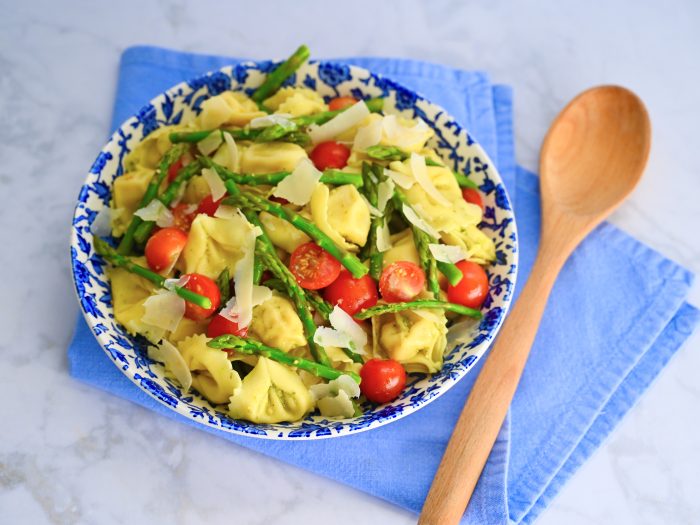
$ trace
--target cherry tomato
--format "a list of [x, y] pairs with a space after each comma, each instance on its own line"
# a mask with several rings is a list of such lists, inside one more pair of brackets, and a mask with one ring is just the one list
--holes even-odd
[[360, 373], [361, 379], [360, 387], [361, 391], [369, 401], [381, 404], [395, 400], [406, 385], [406, 373], [402, 365], [393, 359], [384, 360], [378, 359], [371, 359], [362, 366]]
[[196, 214], [205, 214], [211, 217], [213, 217], [217, 210], [221, 202], [226, 196], [226, 194], [218, 200], [214, 201], [211, 194], [205, 197], [200, 203], [196, 211]]
[[289, 202], [288, 200], [281, 197], [271, 196], [268, 199], [271, 201], [284, 205], [289, 204]]
[[171, 183], [176, 177], [179, 171], [184, 165], [184, 156], [172, 163], [168, 170], [167, 177], [168, 183]]
[[289, 265], [292, 273], [299, 284], [304, 288], [310, 290], [316, 290], [324, 288], [336, 280], [341, 270], [341, 264], [326, 251], [313, 242], [308, 242], [297, 247], [291, 255]]
[[212, 338], [227, 334], [231, 334], [243, 337], [247, 336], [248, 329], [247, 327], [240, 329], [237, 323], [217, 313], [212, 319], [209, 325], [208, 325], [206, 333], [207, 337]]
[[379, 288], [382, 298], [388, 302], [404, 302], [412, 300], [421, 292], [425, 285], [426, 277], [423, 269], [414, 263], [409, 261], [398, 261], [387, 266], [382, 273], [379, 282]]
[[344, 311], [350, 315], [354, 315], [361, 310], [375, 305], [378, 300], [378, 295], [376, 285], [373, 279], [368, 274], [358, 279], [354, 278], [347, 269], [342, 269], [337, 279], [327, 286], [324, 292], [324, 298], [332, 304], [340, 306]]
[[338, 143], [334, 141], [329, 141], [320, 143], [314, 147], [310, 154], [310, 158], [318, 170], [322, 171], [329, 168], [336, 169], [343, 168], [346, 164], [351, 152], [347, 146]]
[[174, 218], [173, 226], [185, 232], [188, 232], [195, 217], [195, 212], [192, 205], [180, 203], [171, 210], [173, 214], [173, 220]]
[[465, 188], [462, 190], [462, 194], [465, 201], [480, 206], [483, 212], [484, 208], [482, 196], [478, 190], [471, 188]]
[[169, 227], [159, 230], [150, 237], [145, 246], [145, 254], [148, 266], [154, 271], [158, 272], [165, 271], [169, 271], [175, 263], [187, 242], [187, 234], [175, 227]]
[[348, 96], [339, 96], [341, 97], [336, 97], [330, 100], [328, 104], [329, 111], [335, 111], [339, 110], [344, 109], [356, 103], [358, 101], [354, 97]]
[[203, 320], [211, 316], [213, 312], [217, 310], [220, 304], [220, 292], [218, 287], [214, 281], [210, 278], [201, 274], [194, 273], [185, 275], [189, 278], [184, 286], [184, 288], [209, 298], [211, 302], [211, 307], [206, 309], [186, 301], [185, 306], [185, 311], [184, 316], [189, 319], [197, 321]]
[[482, 305], [488, 293], [489, 287], [488, 276], [483, 268], [479, 265], [473, 262], [464, 260], [455, 264], [463, 274], [462, 280], [456, 286], [448, 285], [447, 289], [448, 301], [472, 308], [479, 309]]

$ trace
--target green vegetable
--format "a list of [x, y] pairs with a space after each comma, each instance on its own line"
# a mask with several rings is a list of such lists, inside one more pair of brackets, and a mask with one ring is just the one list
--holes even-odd
[[[232, 179], [236, 184], [247, 185], [277, 185], [285, 178], [292, 174], [290, 172], [284, 171], [262, 174], [239, 174], [226, 170], [226, 172], [221, 171], [220, 176]], [[361, 174], [340, 171], [338, 170], [330, 169], [324, 171], [321, 177], [320, 181], [327, 184], [338, 185], [351, 184], [361, 188], [363, 182]]]
[[360, 383], [360, 377], [352, 371], [345, 372], [332, 368], [331, 366], [318, 363], [288, 354], [279, 349], [267, 346], [257, 341], [232, 335], [222, 335], [208, 342], [208, 346], [221, 349], [233, 349], [241, 353], [252, 355], [259, 355], [279, 362], [286, 365], [295, 367], [306, 371], [318, 377], [330, 380], [336, 379], [344, 374], [349, 376], [358, 383]]
[[[308, 126], [312, 124], [321, 125], [327, 122], [348, 109], [348, 107], [341, 109], [332, 111], [322, 112], [310, 115], [295, 117], [292, 121], [300, 127]], [[364, 101], [369, 111], [373, 113], [380, 112], [383, 108], [383, 98], [376, 98], [374, 99], [369, 99]]]
[[[379, 280], [383, 269], [383, 253], [377, 249], [377, 230], [383, 227], [384, 219], [383, 217], [372, 217], [370, 229], [366, 245], [369, 258], [369, 273], [373, 279]], [[367, 199], [372, 206], [377, 207], [378, 201], [377, 183], [383, 179], [383, 169], [376, 170], [364, 161], [362, 165], [363, 184], [364, 192]]]
[[259, 257], [255, 257], [254, 262], [253, 277], [253, 281], [255, 285], [259, 285], [264, 271], [265, 270], [265, 266], [263, 262]]
[[[128, 271], [144, 278], [161, 288], [165, 288], [165, 278], [149, 269], [135, 263], [126, 257], [120, 254], [105, 241], [97, 236], [93, 237], [93, 244], [96, 252], [115, 266], [123, 268]], [[187, 301], [208, 310], [212, 305], [210, 299], [180, 286], [175, 286], [174, 291], [181, 297]]]
[[284, 82], [288, 78], [309, 58], [310, 52], [307, 46], [301, 45], [290, 57], [268, 74], [264, 82], [256, 89], [251, 98], [257, 103], [261, 103], [276, 92]]
[[[327, 321], [334, 307], [327, 302], [316, 292], [309, 290], [304, 290], [306, 297], [306, 299], [309, 304], [323, 319]], [[287, 292], [287, 288], [281, 279], [275, 278], [271, 278], [264, 282], [265, 286], [286, 294]]]
[[415, 309], [441, 309], [453, 312], [476, 319], [482, 319], [481, 311], [461, 305], [453, 303], [436, 300], [416, 300], [414, 301], [384, 304], [375, 306], [359, 311], [354, 317], [358, 319], [364, 319], [383, 314]]
[[440, 272], [447, 277], [449, 283], [454, 286], [458, 284], [463, 278], [463, 274], [455, 264], [448, 263], [441, 261], [437, 261], [437, 267]]
[[[165, 154], [160, 163], [157, 171], [153, 176], [148, 185], [139, 205], [139, 209], [148, 205], [157, 195], [158, 191], [166, 176], [171, 166], [187, 151], [187, 147], [182, 145], [178, 145], [170, 148]], [[118, 254], [125, 255], [132, 252], [134, 240], [134, 235], [137, 229], [144, 221], [139, 217], [134, 215], [124, 234], [117, 249]]]
[[231, 279], [228, 268], [224, 268], [217, 278], [216, 281], [217, 287], [219, 288], [221, 299], [221, 306], [226, 305], [226, 304], [232, 296], [230, 283]]

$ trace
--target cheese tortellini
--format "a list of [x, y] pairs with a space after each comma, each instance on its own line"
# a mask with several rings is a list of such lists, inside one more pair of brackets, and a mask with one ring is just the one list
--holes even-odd
[[250, 327], [250, 333], [266, 345], [278, 348], [286, 352], [294, 348], [306, 345], [302, 323], [290, 299], [284, 297], [278, 294], [274, 295], [261, 304], [255, 307], [253, 311], [253, 317]]
[[147, 168], [138, 168], [130, 172], [126, 173], [114, 180], [112, 205], [113, 211], [111, 221], [111, 225], [114, 236], [122, 236], [132, 219], [134, 214], [139, 208], [142, 197], [145, 192], [148, 185], [154, 175], [154, 170]]
[[310, 202], [310, 209], [313, 220], [319, 228], [338, 244], [349, 251], [355, 251], [366, 242], [370, 227], [370, 213], [368, 207], [355, 187], [351, 185], [343, 185], [330, 190], [327, 185], [319, 183], [313, 193]]
[[291, 254], [298, 246], [311, 241], [310, 237], [296, 228], [288, 222], [282, 219], [265, 212], [259, 214], [259, 218], [268, 236], [273, 244]]
[[186, 364], [192, 372], [192, 386], [214, 404], [224, 404], [241, 388], [241, 379], [237, 372], [233, 370], [227, 356], [226, 352], [207, 346], [208, 338], [204, 335], [193, 335], [179, 342], [177, 346]]
[[256, 143], [252, 144], [241, 152], [239, 161], [240, 163], [240, 171], [247, 173], [260, 174], [281, 171], [293, 171], [301, 159], [307, 157], [306, 151], [301, 146], [292, 143], [276, 142], [268, 143]]
[[124, 160], [124, 164], [126, 171], [130, 171], [141, 168], [156, 169], [160, 163], [164, 154], [172, 145], [169, 138], [170, 133], [184, 129], [184, 126], [163, 126], [153, 131], [126, 156]]
[[278, 113], [291, 115], [294, 117], [302, 116], [327, 111], [328, 107], [324, 102], [322, 97], [316, 92], [306, 88], [288, 87], [283, 87], [274, 95], [264, 101], [264, 106]]
[[185, 267], [185, 273], [198, 273], [214, 279], [227, 267], [232, 275], [236, 262], [243, 256], [244, 242], [249, 231], [249, 226], [243, 217], [237, 216], [230, 218], [220, 218], [199, 214], [192, 223], [187, 242], [182, 254]]
[[[142, 321], [145, 311], [144, 303], [148, 297], [155, 293], [157, 287], [149, 281], [122, 268], [114, 268], [109, 271], [112, 289], [112, 300], [115, 319], [125, 327], [131, 335], [141, 334], [150, 341], [156, 343], [165, 335], [165, 331], [147, 324]], [[135, 258], [134, 263], [145, 265], [145, 258]]]
[[225, 92], [205, 100], [201, 105], [201, 112], [198, 118], [198, 123], [201, 128], [206, 130], [218, 128], [224, 126], [235, 126], [242, 127], [246, 125], [253, 119], [258, 117], [265, 116], [264, 112], [260, 111], [255, 102], [243, 93], [230, 91]]

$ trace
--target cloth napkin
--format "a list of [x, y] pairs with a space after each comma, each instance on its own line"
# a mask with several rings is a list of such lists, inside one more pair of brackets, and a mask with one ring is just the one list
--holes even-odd
[[[687, 271], [609, 224], [602, 224], [583, 243], [566, 264], [554, 288], [517, 394], [462, 522], [472, 524], [531, 523], [633, 405], [700, 321], [700, 311], [684, 302], [693, 276]], [[198, 427], [241, 445], [352, 486], [416, 512], [420, 510], [456, 419], [479, 371], [479, 366], [439, 399], [410, 416], [377, 429], [353, 436], [308, 442], [269, 441], [223, 433], [203, 426]], [[422, 62], [372, 58], [342, 60], [388, 76], [420, 92], [448, 110], [479, 140], [496, 164], [514, 201], [520, 240], [520, 287], [528, 277], [538, 245], [540, 212], [538, 178], [515, 165], [512, 124], [512, 91], [506, 86], [493, 86], [485, 73], [458, 70]], [[134, 113], [146, 101], [173, 84], [237, 61], [230, 58], [188, 54], [150, 47], [129, 48], [122, 57], [112, 128]], [[104, 354], [81, 317], [68, 352], [72, 376], [187, 424], [196, 424], [168, 410], [133, 385]]]

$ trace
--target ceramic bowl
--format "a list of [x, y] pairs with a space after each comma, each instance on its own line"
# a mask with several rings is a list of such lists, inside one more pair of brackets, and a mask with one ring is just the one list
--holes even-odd
[[147, 358], [144, 341], [131, 336], [114, 319], [110, 289], [103, 260], [94, 253], [90, 225], [101, 208], [109, 205], [113, 181], [123, 173], [123, 159], [142, 139], [161, 126], [177, 124], [192, 119], [200, 112], [203, 100], [227, 90], [242, 90], [250, 94], [274, 66], [274, 61], [244, 63], [221, 69], [177, 85], [156, 97], [119, 128], [100, 152], [90, 170], [80, 192], [72, 224], [71, 247], [72, 269], [77, 295], [85, 318], [101, 347], [118, 368], [137, 386], [161, 403], [187, 418], [223, 431], [262, 438], [303, 440], [343, 436], [376, 428], [417, 411], [446, 392], [462, 378], [485, 352], [499, 330], [510, 304], [517, 272], [517, 246], [516, 227], [508, 194], [492, 162], [480, 146], [446, 111], [415, 92], [391, 80], [361, 68], [327, 62], [310, 62], [301, 67], [286, 84], [311, 88], [328, 99], [340, 95], [350, 95], [358, 98], [385, 97], [385, 113], [422, 119], [436, 131], [431, 144], [451, 167], [466, 173], [478, 184], [484, 197], [485, 211], [482, 230], [494, 239], [498, 260], [489, 268], [490, 291], [483, 308], [483, 319], [472, 323], [465, 328], [458, 344], [453, 343], [447, 349], [442, 370], [431, 376], [411, 376], [402, 394], [393, 403], [377, 406], [367, 403], [360, 417], [338, 420], [311, 415], [295, 423], [258, 424], [230, 418], [223, 407], [216, 408], [195, 392], [183, 393], [178, 385], [165, 376], [163, 366]]

